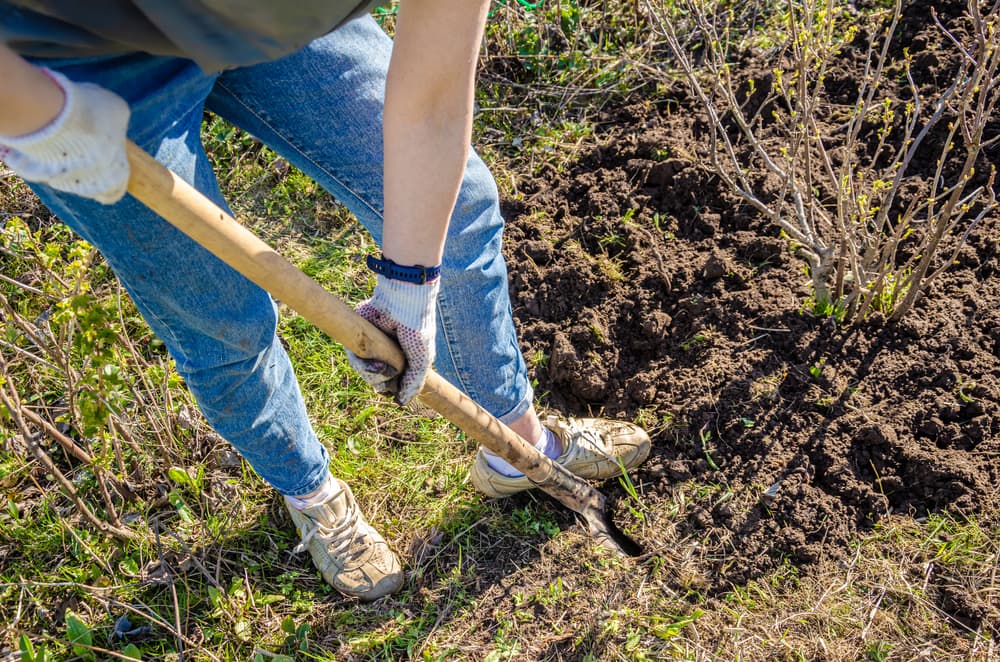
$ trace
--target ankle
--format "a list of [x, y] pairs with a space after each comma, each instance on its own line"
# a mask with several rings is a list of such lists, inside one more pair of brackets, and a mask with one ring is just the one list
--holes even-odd
[[544, 428], [533, 406], [516, 419], [507, 424], [510, 429], [524, 439], [533, 442], [541, 438]]
[[[557, 458], [563, 453], [562, 444], [559, 438], [548, 428], [541, 427], [540, 435], [534, 444], [535, 448], [551, 459]], [[499, 456], [484, 448], [481, 450], [489, 466], [498, 472], [508, 477], [517, 477], [524, 474]]]
[[303, 495], [286, 497], [289, 503], [297, 509], [301, 511], [324, 502], [331, 497], [335, 495], [339, 488], [332, 474], [328, 472], [321, 486], [312, 492]]

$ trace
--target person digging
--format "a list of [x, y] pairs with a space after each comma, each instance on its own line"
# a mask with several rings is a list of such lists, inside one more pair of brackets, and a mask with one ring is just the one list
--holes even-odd
[[[377, 279], [373, 294], [355, 310], [397, 340], [406, 358], [405, 372], [394, 376], [382, 363], [348, 354], [349, 362], [370, 385], [404, 405], [417, 395], [431, 367], [546, 455], [580, 477], [601, 480], [637, 466], [650, 454], [649, 435], [632, 423], [595, 418], [539, 418], [514, 327], [501, 246], [503, 224], [493, 175], [470, 147], [475, 68], [489, 4], [486, 0], [401, 0], [393, 41], [367, 13], [373, 2], [304, 0], [297, 3], [237, 0], [179, 0], [170, 4], [138, 0], [0, 0], [0, 64], [6, 97], [0, 108], [0, 160], [23, 179], [56, 216], [99, 249], [152, 329], [165, 344], [206, 419], [284, 499], [306, 549], [326, 581], [343, 594], [369, 602], [399, 590], [405, 580], [400, 560], [361, 512], [349, 486], [329, 472], [330, 457], [311, 426], [292, 366], [276, 334], [277, 310], [270, 296], [126, 193], [129, 173], [125, 144], [129, 138], [223, 209], [228, 209], [199, 138], [205, 109], [250, 133], [316, 181], [355, 215], [381, 247], [381, 257], [367, 260]], [[480, 447], [470, 471], [472, 484], [488, 497], [501, 498], [533, 488], [531, 481], [504, 460]]]

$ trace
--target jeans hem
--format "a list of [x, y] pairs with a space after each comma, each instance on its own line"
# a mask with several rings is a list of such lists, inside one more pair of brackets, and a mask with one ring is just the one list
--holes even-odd
[[[329, 467], [329, 457], [324, 448], [323, 453], [325, 461], [323, 465], [316, 473], [317, 475], [305, 483], [305, 487], [292, 490], [286, 490], [265, 479], [275, 490], [284, 496], [299, 497], [312, 493], [319, 489], [323, 485], [326, 480], [327, 474], [331, 473]], [[317, 439], [316, 443], [320, 443]]]
[[529, 411], [533, 404], [533, 394], [530, 389], [525, 398], [520, 401], [515, 407], [506, 413], [497, 417], [498, 420], [506, 425], [508, 425], [521, 417]]

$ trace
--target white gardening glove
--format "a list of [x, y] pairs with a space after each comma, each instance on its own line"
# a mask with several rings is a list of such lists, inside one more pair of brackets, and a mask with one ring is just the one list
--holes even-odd
[[378, 275], [373, 297], [362, 302], [354, 309], [358, 314], [389, 335], [395, 337], [407, 360], [405, 371], [400, 377], [390, 365], [378, 360], [364, 359], [348, 351], [349, 364], [376, 390], [382, 393], [395, 393], [395, 401], [403, 406], [420, 392], [435, 356], [436, 316], [436, 303], [440, 279], [424, 284], [409, 283]]
[[130, 110], [126, 102], [114, 93], [91, 83], [74, 83], [58, 72], [43, 69], [63, 90], [65, 100], [62, 111], [47, 125], [32, 133], [19, 136], [0, 136], [0, 159], [13, 171], [27, 181], [47, 184], [55, 189], [93, 199], [105, 204], [115, 203], [125, 195], [129, 176], [129, 166], [125, 149]]

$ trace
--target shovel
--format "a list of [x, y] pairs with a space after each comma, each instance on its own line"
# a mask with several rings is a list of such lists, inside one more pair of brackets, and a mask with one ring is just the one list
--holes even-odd
[[[376, 358], [400, 370], [404, 369], [405, 357], [395, 342], [293, 265], [195, 189], [160, 164], [139, 147], [129, 142], [127, 147], [131, 170], [128, 192], [166, 220], [244, 276], [290, 307], [332, 338], [362, 358]], [[449, 420], [474, 440], [508, 462], [528, 477], [531, 482], [583, 518], [591, 535], [604, 546], [625, 555], [638, 556], [641, 552], [639, 546], [615, 526], [608, 515], [605, 496], [587, 482], [550, 459], [432, 370], [429, 374], [419, 396], [421, 401]]]

